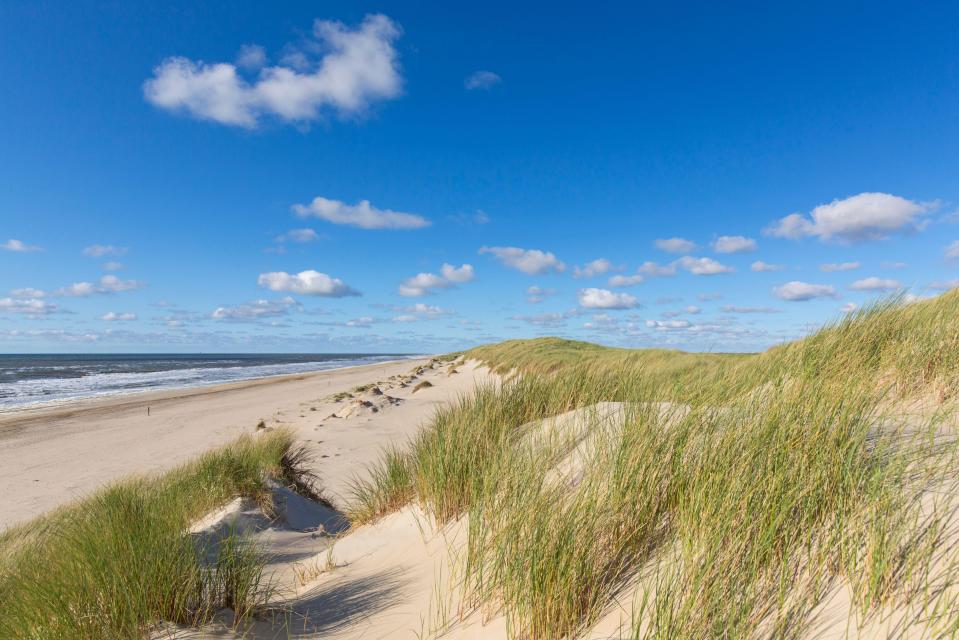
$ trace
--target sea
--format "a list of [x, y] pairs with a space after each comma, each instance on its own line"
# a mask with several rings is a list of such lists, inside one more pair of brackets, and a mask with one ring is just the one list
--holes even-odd
[[127, 394], [151, 390], [179, 389], [307, 372], [319, 371], [417, 357], [413, 354], [180, 354], [10, 355], [0, 354], [0, 412], [63, 403], [79, 399]]

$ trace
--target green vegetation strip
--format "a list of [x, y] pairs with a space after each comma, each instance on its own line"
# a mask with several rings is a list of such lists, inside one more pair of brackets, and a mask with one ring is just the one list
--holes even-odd
[[202, 549], [188, 532], [191, 523], [238, 496], [251, 497], [270, 509], [269, 478], [301, 488], [310, 486], [310, 475], [303, 470], [304, 457], [288, 431], [274, 431], [255, 437], [247, 436], [160, 476], [124, 480], [46, 516], [0, 535], [0, 637], [14, 639], [115, 639], [144, 637], [161, 621], [199, 627], [223, 607], [231, 608], [241, 621], [266, 600], [271, 590], [263, 575], [264, 558], [251, 543], [232, 534], [212, 549]]
[[[955, 514], [956, 434], [942, 428], [937, 412], [909, 416], [903, 408], [920, 400], [952, 410], [959, 381], [959, 292], [928, 301], [910, 304], [894, 299], [849, 316], [805, 339], [752, 356], [613, 349], [557, 339], [514, 341], [466, 353], [511, 376], [503, 383], [484, 386], [435, 414], [432, 424], [404, 450], [389, 450], [354, 488], [353, 523], [373, 520], [410, 503], [417, 503], [441, 523], [467, 516], [469, 533], [462, 584], [467, 604], [507, 616], [511, 637], [535, 639], [574, 637], [599, 619], [618, 598], [631, 597], [634, 639], [799, 638], [813, 634], [818, 609], [838, 593], [848, 593], [852, 630], [891, 616], [899, 629], [918, 625], [929, 638], [959, 635], [959, 550]], [[577, 409], [589, 424], [589, 458], [572, 478], [556, 481], [556, 471], [580, 442], [574, 438], [544, 436], [536, 421]], [[621, 403], [622, 421], [612, 427], [591, 408], [607, 402]]]

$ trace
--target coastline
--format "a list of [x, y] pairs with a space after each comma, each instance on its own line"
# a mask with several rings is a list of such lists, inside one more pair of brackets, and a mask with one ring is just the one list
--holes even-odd
[[86, 397], [0, 409], [0, 443], [8, 436], [8, 428], [15, 428], [32, 421], [64, 418], [87, 412], [105, 411], [112, 409], [151, 406], [202, 395], [249, 388], [287, 381], [321, 378], [342, 372], [409, 362], [412, 367], [416, 362], [430, 359], [433, 355], [423, 355], [364, 364], [256, 377], [227, 382], [205, 383], [170, 388], [137, 390], [107, 394], [93, 395]]
[[124, 476], [162, 472], [254, 429], [261, 420], [268, 426], [288, 426], [313, 448], [325, 478], [335, 480], [332, 492], [342, 498], [350, 474], [378, 453], [380, 446], [402, 441], [422, 423], [434, 406], [433, 400], [444, 400], [472, 384], [472, 376], [458, 376], [444, 380], [428, 393], [417, 394], [413, 402], [377, 419], [393, 418], [381, 428], [373, 424], [348, 422], [336, 437], [318, 437], [317, 430], [329, 431], [322, 421], [336, 409], [329, 396], [404, 373], [429, 361], [428, 357], [384, 362], [181, 389], [149, 391], [72, 401], [64, 405], [0, 413], [0, 519], [0, 531], [56, 508]]

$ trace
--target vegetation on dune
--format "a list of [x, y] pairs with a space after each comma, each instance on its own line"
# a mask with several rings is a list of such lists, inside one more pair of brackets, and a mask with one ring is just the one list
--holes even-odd
[[[354, 519], [367, 522], [414, 501], [441, 523], [468, 515], [469, 536], [462, 581], [468, 604], [506, 615], [513, 638], [571, 638], [600, 618], [616, 597], [633, 599], [633, 638], [806, 638], [826, 604], [848, 596], [852, 629], [894, 619], [899, 630], [918, 625], [930, 638], [959, 636], [959, 543], [955, 517], [957, 439], [940, 423], [945, 411], [911, 415], [902, 408], [918, 399], [944, 407], [959, 383], [959, 293], [952, 293], [912, 305], [893, 299], [851, 315], [804, 339], [755, 355], [720, 355], [614, 349], [555, 339], [516, 341], [480, 348], [466, 354], [512, 375], [503, 383], [484, 386], [435, 414], [432, 424], [402, 452], [391, 450], [355, 488]], [[587, 428], [549, 436], [536, 422], [579, 408]], [[617, 401], [622, 418], [610, 424], [594, 407]], [[589, 455], [565, 476], [556, 472], [584, 451]]]
[[271, 589], [263, 573], [264, 559], [252, 543], [231, 533], [213, 549], [198, 548], [197, 540], [187, 533], [191, 523], [237, 496], [251, 497], [270, 510], [269, 478], [315, 495], [303, 454], [288, 431], [277, 430], [254, 437], [247, 436], [158, 477], [124, 480], [40, 519], [20, 526], [0, 536], [0, 638], [120, 639], [144, 637], [152, 626], [162, 621], [196, 626], [208, 621], [219, 608], [229, 607], [241, 621], [267, 599]]

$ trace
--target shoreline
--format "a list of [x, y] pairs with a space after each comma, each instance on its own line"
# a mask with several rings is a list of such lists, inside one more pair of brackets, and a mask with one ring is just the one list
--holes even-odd
[[337, 499], [345, 498], [350, 476], [374, 460], [381, 447], [406, 441], [428, 417], [436, 404], [472, 387], [473, 373], [449, 377], [439, 371], [429, 370], [436, 387], [412, 396], [412, 388], [402, 389], [403, 405], [371, 416], [345, 420], [330, 417], [343, 406], [333, 395], [405, 374], [430, 362], [428, 357], [387, 361], [302, 373], [286, 374], [205, 386], [149, 391], [71, 401], [63, 405], [0, 413], [0, 496], [0, 532], [84, 496], [109, 483], [126, 477], [161, 473], [244, 434], [254, 433], [260, 421], [267, 427], [290, 427], [315, 455], [326, 486]]
[[293, 373], [278, 374], [225, 382], [218, 382], [160, 389], [145, 389], [83, 397], [4, 409], [0, 409], [0, 443], [8, 437], [8, 430], [38, 420], [45, 420], [72, 417], [89, 412], [150, 406], [204, 395], [244, 389], [289, 381], [309, 380], [339, 373], [407, 362], [412, 363], [432, 358], [436, 355], [423, 355], [377, 362]]

